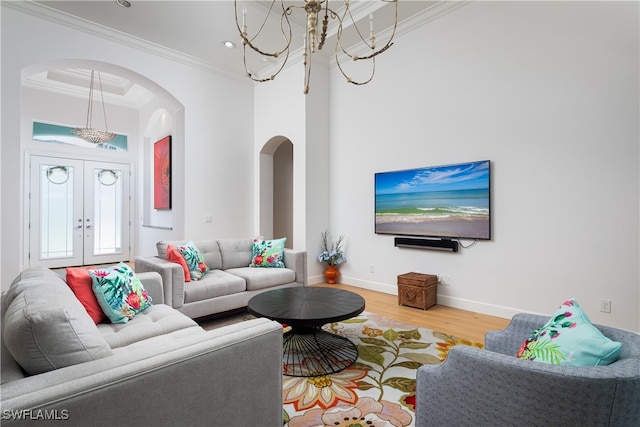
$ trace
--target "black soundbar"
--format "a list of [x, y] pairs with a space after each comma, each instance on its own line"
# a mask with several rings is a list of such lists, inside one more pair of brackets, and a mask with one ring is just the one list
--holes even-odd
[[423, 239], [395, 237], [394, 242], [394, 246], [399, 247], [431, 249], [447, 251], [458, 252], [458, 241], [443, 239], [444, 240]]

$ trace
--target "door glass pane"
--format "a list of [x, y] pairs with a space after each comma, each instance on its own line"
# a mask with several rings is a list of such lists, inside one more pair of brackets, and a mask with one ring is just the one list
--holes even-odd
[[118, 170], [104, 169], [94, 169], [94, 186], [95, 198], [94, 213], [95, 217], [94, 242], [94, 255], [122, 253], [122, 232], [123, 186], [122, 171]]
[[41, 185], [40, 198], [40, 219], [41, 230], [40, 255], [41, 259], [68, 257], [73, 256], [73, 198], [74, 168], [69, 166], [63, 166], [42, 164], [40, 168]]

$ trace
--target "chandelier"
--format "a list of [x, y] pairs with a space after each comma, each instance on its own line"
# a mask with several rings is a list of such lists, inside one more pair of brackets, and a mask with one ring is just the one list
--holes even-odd
[[[257, 83], [272, 80], [283, 70], [289, 57], [293, 36], [290, 17], [297, 8], [306, 12], [306, 28], [303, 35], [304, 41], [302, 51], [304, 70], [304, 94], [309, 93], [309, 81], [311, 73], [311, 55], [319, 51], [324, 47], [328, 34], [334, 34], [336, 38], [333, 54], [338, 68], [348, 83], [359, 85], [365, 85], [373, 79], [375, 72], [375, 58], [392, 46], [398, 19], [397, 0], [378, 0], [383, 3], [393, 3], [395, 9], [393, 26], [385, 44], [377, 49], [374, 29], [373, 14], [369, 14], [369, 37], [364, 36], [356, 24], [349, 0], [333, 1], [331, 5], [340, 3], [341, 9], [335, 10], [330, 7], [330, 0], [304, 0], [305, 3], [288, 1], [286, 6], [284, 0], [272, 0], [269, 9], [260, 26], [250, 34], [247, 22], [247, 8], [242, 8], [242, 26], [238, 20], [238, 9], [237, 0], [234, 0], [236, 25], [242, 39], [245, 74]], [[280, 15], [280, 31], [283, 38], [283, 46], [276, 51], [268, 52], [256, 46], [257, 40], [273, 12]], [[265, 58], [280, 59], [279, 68], [271, 75], [263, 78], [247, 69], [247, 48]], [[343, 67], [345, 58], [354, 61], [368, 61], [370, 68], [369, 75], [358, 81], [349, 76]], [[356, 38], [357, 46], [348, 48], [343, 45], [343, 35], [347, 28]], [[334, 22], [336, 26], [329, 31], [329, 22]], [[373, 3], [372, 1], [358, 3]]]
[[108, 128], [104, 101], [104, 97], [100, 73], [98, 71], [98, 79], [104, 117], [105, 130], [96, 129], [91, 127], [92, 122], [93, 106], [94, 78], [94, 70], [92, 70], [91, 75], [89, 93], [88, 108], [86, 120], [86, 124], [84, 128], [76, 128], [72, 129], [72, 133], [86, 141], [91, 143], [98, 144], [107, 142], [115, 138], [116, 134], [108, 131]]

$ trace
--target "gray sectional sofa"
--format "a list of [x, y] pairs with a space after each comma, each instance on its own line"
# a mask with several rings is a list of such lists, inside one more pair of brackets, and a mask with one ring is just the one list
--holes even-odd
[[[255, 319], [209, 331], [204, 330], [188, 317], [163, 303], [164, 293], [160, 276], [152, 272], [137, 274], [153, 300], [153, 305], [125, 323], [95, 323], [60, 275], [45, 268], [29, 268], [20, 274], [1, 298], [2, 340], [0, 378], [0, 422], [2, 426], [21, 425], [107, 426], [126, 425], [184, 426], [282, 425], [282, 327], [278, 323], [264, 319]], [[247, 411], [247, 390], [251, 390], [251, 410]]]
[[199, 280], [185, 283], [183, 268], [178, 264], [167, 260], [167, 245], [177, 246], [186, 244], [188, 241], [161, 241], [157, 243], [157, 256], [135, 258], [135, 272], [157, 272], [162, 277], [166, 303], [177, 310], [194, 319], [246, 307], [250, 298], [259, 293], [272, 289], [307, 285], [306, 252], [284, 249], [284, 268], [249, 267], [252, 257], [253, 238], [240, 238], [238, 239], [194, 240], [194, 244], [202, 254], [210, 270]]

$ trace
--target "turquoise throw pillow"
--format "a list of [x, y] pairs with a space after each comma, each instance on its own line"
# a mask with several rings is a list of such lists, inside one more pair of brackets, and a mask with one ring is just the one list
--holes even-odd
[[602, 334], [597, 328], [593, 326], [585, 312], [581, 309], [576, 300], [572, 298], [564, 302], [556, 312], [544, 326], [535, 331], [531, 335], [522, 345], [516, 356], [521, 359], [566, 366], [598, 366], [611, 364], [618, 359], [621, 351], [622, 344], [611, 340]]
[[177, 247], [178, 250], [183, 257], [190, 272], [191, 280], [196, 281], [200, 279], [205, 273], [209, 271], [209, 268], [202, 254], [193, 242], [189, 241], [186, 245], [182, 245]]
[[252, 256], [252, 260], [249, 267], [267, 267], [284, 268], [284, 249], [286, 241], [286, 237], [281, 239], [271, 240], [253, 239]]
[[126, 323], [138, 313], [152, 305], [152, 298], [144, 288], [142, 284], [133, 271], [127, 264], [121, 262], [116, 266], [100, 269], [89, 270], [89, 273], [92, 278], [92, 288], [98, 302], [102, 310], [113, 323]]

